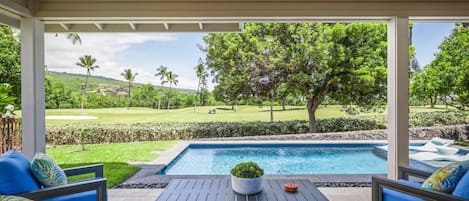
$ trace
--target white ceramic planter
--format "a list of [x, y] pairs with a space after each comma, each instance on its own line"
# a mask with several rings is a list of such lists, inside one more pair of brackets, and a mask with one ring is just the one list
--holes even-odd
[[255, 178], [241, 178], [231, 175], [231, 180], [232, 188], [236, 193], [243, 194], [248, 194], [246, 195], [255, 194], [261, 192], [263, 188], [263, 176], [262, 176]]

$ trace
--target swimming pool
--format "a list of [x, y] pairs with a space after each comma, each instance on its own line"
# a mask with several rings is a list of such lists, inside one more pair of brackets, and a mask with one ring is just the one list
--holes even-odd
[[231, 168], [240, 162], [251, 161], [258, 163], [264, 169], [266, 174], [385, 174], [387, 171], [387, 164], [385, 159], [375, 154], [373, 149], [383, 144], [222, 144], [192, 144], [184, 151], [163, 170], [158, 174], [169, 175], [224, 175], [229, 174]]

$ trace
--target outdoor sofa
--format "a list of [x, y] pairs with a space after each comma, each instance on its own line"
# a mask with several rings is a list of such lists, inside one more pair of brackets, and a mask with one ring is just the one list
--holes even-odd
[[[413, 181], [409, 180], [409, 176], [418, 179], [423, 180], [429, 177], [432, 173], [422, 171], [404, 167], [399, 167], [399, 180], [393, 180], [382, 177], [372, 177], [372, 201], [425, 201], [429, 200], [436, 201], [469, 201], [469, 198], [456, 197], [454, 195], [426, 189], [421, 188], [421, 182]], [[469, 176], [463, 176], [457, 185], [465, 185], [469, 188]]]
[[67, 176], [72, 176], [93, 173], [95, 174], [95, 178], [78, 181], [59, 186], [46, 188], [40, 186], [34, 177], [30, 170], [30, 162], [24, 155], [19, 152], [13, 150], [8, 152], [7, 152], [0, 157], [0, 194], [5, 195], [12, 195], [27, 198], [32, 200], [55, 201], [103, 201], [107, 200], [106, 180], [103, 176], [103, 164], [66, 169], [63, 170]]

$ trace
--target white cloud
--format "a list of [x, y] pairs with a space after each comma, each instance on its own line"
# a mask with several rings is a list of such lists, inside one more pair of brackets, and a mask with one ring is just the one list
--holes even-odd
[[[144, 68], [120, 64], [118, 58], [125, 56], [125, 51], [135, 45], [155, 41], [173, 41], [178, 40], [174, 34], [157, 34], [153, 33], [149, 34], [142, 33], [136, 34], [126, 33], [114, 34], [97, 34], [81, 33], [82, 44], [73, 45], [71, 41], [67, 39], [64, 34], [54, 35], [56, 34], [45, 34], [45, 63], [50, 71], [65, 72], [70, 73], [85, 74], [85, 70], [76, 66], [75, 64], [80, 56], [87, 54], [91, 55], [97, 59], [97, 65], [101, 66], [91, 74], [122, 80], [124, 79], [120, 74], [124, 69], [129, 68], [138, 73], [137, 79], [137, 83], [160, 85], [159, 80], [154, 75], [155, 72]], [[177, 88], [191, 89], [196, 90], [198, 80], [192, 77], [182, 76], [178, 77], [179, 82]], [[209, 81], [208, 86], [209, 90], [213, 90], [213, 84]]]
[[[134, 45], [154, 41], [169, 41], [176, 40], [176, 36], [169, 34], [95, 34], [88, 34], [82, 33], [80, 36], [82, 40], [82, 44], [73, 45], [63, 34], [56, 35], [54, 34], [45, 34], [45, 63], [48, 67], [49, 70], [53, 71], [84, 74], [85, 73], [84, 69], [77, 68], [75, 64], [79, 57], [86, 54], [90, 54], [97, 59], [96, 64], [100, 66], [100, 68], [96, 69], [93, 75], [99, 75], [116, 79], [122, 80], [121, 72], [128, 67], [115, 61], [123, 55], [125, 51]], [[152, 72], [145, 72], [145, 70], [140, 68], [133, 68], [131, 69], [139, 73], [139, 80], [143, 83], [147, 83], [158, 84]]]

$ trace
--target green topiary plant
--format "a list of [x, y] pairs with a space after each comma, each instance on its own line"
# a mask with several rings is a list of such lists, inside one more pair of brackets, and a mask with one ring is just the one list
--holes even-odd
[[240, 163], [236, 165], [232, 170], [231, 168], [231, 174], [234, 176], [241, 178], [256, 178], [261, 176], [264, 175], [264, 170], [257, 165], [256, 163], [252, 162], [243, 162], [245, 163]]

